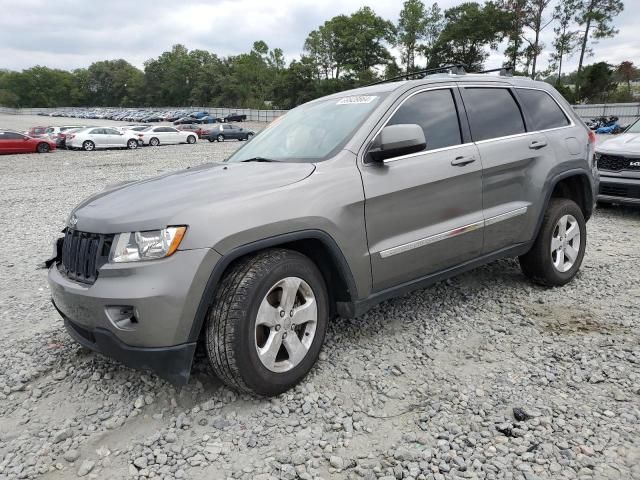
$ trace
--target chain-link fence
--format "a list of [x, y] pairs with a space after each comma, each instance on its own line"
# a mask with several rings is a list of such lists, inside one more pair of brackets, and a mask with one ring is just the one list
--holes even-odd
[[[573, 105], [574, 110], [584, 121], [596, 117], [602, 117], [617, 116], [621, 124], [629, 124], [640, 118], [640, 103], [612, 103], [608, 104], [589, 104]], [[270, 110], [248, 109], [225, 108], [205, 106], [197, 107], [163, 107], [155, 109], [140, 107], [139, 110], [156, 110], [160, 111], [177, 110], [192, 112], [199, 111], [207, 111], [212, 116], [223, 118], [230, 114], [246, 115], [248, 121], [269, 122], [287, 112], [286, 110]], [[0, 107], [0, 112], [5, 114], [48, 115], [57, 111], [92, 110], [92, 108], [64, 107], [60, 108], [30, 108], [16, 109], [4, 107]], [[121, 110], [135, 110], [135, 106]], [[109, 110], [104, 107], [95, 107], [100, 110]]]
[[640, 103], [610, 103], [608, 104], [595, 104], [573, 105], [574, 111], [584, 120], [588, 120], [597, 117], [604, 117], [615, 116], [619, 118], [619, 122], [624, 125], [632, 123], [640, 117]]
[[240, 115], [246, 115], [246, 121], [269, 122], [286, 113], [286, 110], [269, 110], [225, 108], [204, 106], [197, 107], [160, 107], [156, 108], [140, 107], [128, 107], [119, 109], [103, 107], [88, 108], [72, 107], [48, 108], [25, 108], [17, 109], [4, 107], [0, 107], [0, 114], [43, 115], [49, 115], [56, 112], [67, 112], [87, 110], [98, 110], [102, 111], [111, 110], [133, 110], [160, 111], [174, 111], [178, 110], [188, 112], [207, 111], [211, 116], [223, 118], [229, 115], [235, 114]]

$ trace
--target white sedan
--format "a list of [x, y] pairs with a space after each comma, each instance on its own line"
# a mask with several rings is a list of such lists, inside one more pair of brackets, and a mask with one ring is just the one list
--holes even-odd
[[137, 132], [121, 132], [114, 128], [108, 127], [88, 127], [72, 132], [66, 136], [66, 144], [67, 148], [76, 149], [81, 149], [88, 151], [105, 148], [123, 148], [136, 149], [140, 144], [138, 137], [134, 134]]
[[143, 145], [157, 146], [163, 144], [174, 144], [185, 143], [192, 144], [196, 142], [197, 138], [196, 134], [191, 131], [181, 131], [172, 127], [164, 126], [157, 126], [153, 127], [149, 127], [135, 133]]

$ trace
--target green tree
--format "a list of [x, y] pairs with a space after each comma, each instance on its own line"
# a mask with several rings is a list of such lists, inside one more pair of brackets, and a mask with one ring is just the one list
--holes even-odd
[[577, 81], [579, 86], [578, 93], [578, 99], [585, 100], [591, 103], [605, 102], [609, 100], [609, 95], [616, 89], [616, 85], [613, 79], [613, 71], [610, 65], [605, 62], [600, 62], [584, 67], [583, 70], [577, 73]]
[[122, 59], [117, 60], [108, 60], [93, 63], [87, 70], [86, 87], [88, 90], [87, 95], [91, 105], [100, 106], [129, 106], [134, 105], [137, 101], [143, 81], [143, 72]]
[[579, 32], [571, 28], [577, 0], [560, 0], [554, 10], [554, 19], [556, 22], [554, 29], [555, 38], [552, 44], [554, 50], [551, 54], [551, 66], [557, 70], [557, 79], [556, 84], [561, 85], [563, 61], [571, 57], [575, 52], [579, 45]]
[[526, 25], [533, 32], [534, 38], [532, 42], [528, 40], [530, 48], [529, 51], [529, 56], [532, 65], [531, 70], [531, 78], [536, 79], [537, 60], [544, 46], [540, 40], [540, 33], [553, 22], [553, 17], [545, 18], [545, 13], [552, 0], [529, 0], [527, 7]]
[[632, 93], [631, 88], [631, 81], [635, 79], [638, 75], [638, 70], [634, 66], [633, 62], [629, 61], [622, 61], [616, 68], [616, 73], [620, 78], [620, 79], [626, 83], [628, 95], [631, 96]]
[[504, 29], [504, 33], [508, 39], [507, 46], [504, 53], [509, 60], [509, 62], [515, 69], [521, 61], [521, 59], [527, 56], [524, 45], [525, 41], [524, 30], [530, 15], [529, 8], [529, 0], [497, 0], [496, 4], [501, 10], [506, 25]]
[[406, 0], [400, 13], [397, 29], [397, 35], [395, 44], [400, 50], [402, 63], [405, 67], [407, 73], [415, 69], [415, 56], [420, 43], [427, 36], [427, 11], [424, 3], [420, 0]]
[[487, 48], [496, 49], [505, 32], [511, 27], [509, 14], [490, 1], [482, 5], [475, 2], [467, 2], [444, 11], [445, 25], [434, 46], [429, 66], [436, 66], [449, 63], [461, 63], [472, 71], [481, 70], [488, 55]]
[[581, 41], [580, 54], [578, 68], [578, 74], [582, 69], [585, 53], [587, 52], [590, 35], [597, 39], [608, 38], [614, 36], [618, 31], [612, 26], [613, 18], [622, 12], [624, 5], [622, 0], [581, 0], [576, 3], [576, 10], [575, 19], [578, 24], [584, 27], [581, 37]]

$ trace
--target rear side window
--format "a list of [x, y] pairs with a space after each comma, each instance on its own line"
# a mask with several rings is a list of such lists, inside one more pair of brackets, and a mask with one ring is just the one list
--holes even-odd
[[426, 140], [427, 150], [431, 150], [461, 144], [460, 126], [456, 106], [451, 89], [440, 89], [421, 92], [408, 98], [393, 115], [387, 125], [408, 124], [417, 124], [422, 127]]
[[466, 107], [472, 134], [474, 141], [479, 141], [522, 133], [526, 132], [523, 118], [519, 108], [510, 91], [505, 88], [463, 88], [465, 108]]
[[570, 123], [563, 111], [552, 97], [548, 93], [541, 90], [525, 89], [519, 88], [517, 91], [523, 107], [532, 121], [535, 130], [542, 130], [566, 126]]
[[11, 140], [17, 140], [22, 139], [25, 137], [21, 135], [13, 132], [0, 132], [0, 139]]

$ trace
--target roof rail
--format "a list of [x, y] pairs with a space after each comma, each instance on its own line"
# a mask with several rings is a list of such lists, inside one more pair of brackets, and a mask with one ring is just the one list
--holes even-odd
[[423, 75], [424, 76], [433, 73], [444, 72], [448, 70], [450, 73], [455, 74], [461, 75], [466, 73], [465, 68], [463, 64], [457, 63], [459, 64], [454, 64], [442, 66], [435, 68], [420, 70], [413, 72], [408, 72], [402, 75], [382, 80], [366, 85], [367, 86], [371, 86], [394, 81], [399, 80], [408, 80], [412, 77], [419, 75]]
[[485, 70], [477, 73], [481, 74], [497, 72], [500, 72], [500, 76], [505, 76], [512, 77], [514, 72], [514, 68], [513, 65], [507, 65], [502, 67], [493, 69]]

